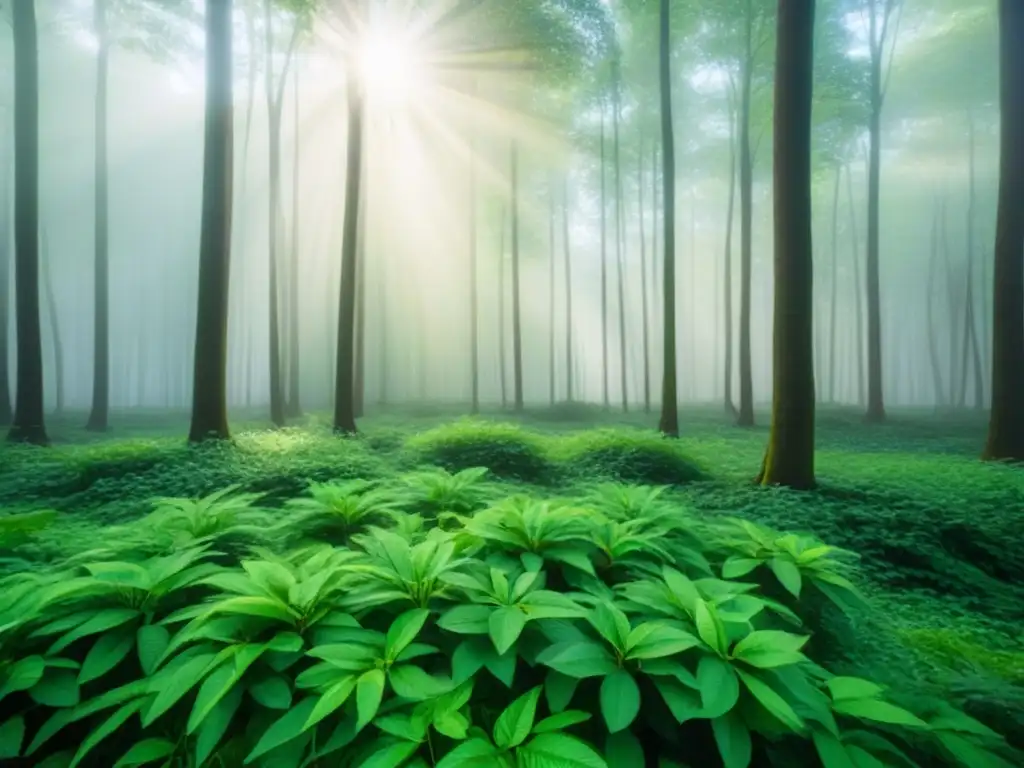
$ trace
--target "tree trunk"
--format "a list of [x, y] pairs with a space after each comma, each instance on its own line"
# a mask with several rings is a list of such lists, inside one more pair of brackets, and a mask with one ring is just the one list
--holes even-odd
[[975, 127], [973, 114], [969, 114], [969, 196], [966, 227], [967, 235], [967, 278], [966, 282], [964, 343], [962, 388], [966, 391], [967, 367], [967, 347], [970, 346], [974, 378], [974, 410], [982, 410], [984, 400], [983, 375], [974, 307], [974, 291], [975, 257], [974, 230], [976, 202], [975, 179]]
[[575, 397], [574, 386], [572, 293], [572, 266], [569, 219], [568, 173], [562, 177], [562, 216], [563, 242], [565, 265], [565, 311], [566, 333], [566, 400], [571, 403]]
[[478, 414], [480, 410], [479, 340], [478, 280], [477, 273], [477, 186], [476, 151], [475, 140], [471, 139], [469, 151], [469, 205], [470, 209], [469, 222], [469, 249], [468, 256], [470, 352], [471, 414]]
[[753, 403], [752, 363], [751, 350], [751, 297], [752, 263], [752, 162], [750, 131], [750, 122], [753, 58], [753, 0], [745, 0], [745, 48], [741, 74], [741, 89], [739, 123], [740, 197], [741, 219], [741, 280], [739, 346], [739, 366], [740, 402], [736, 423], [740, 426], [753, 426], [755, 422]]
[[932, 225], [927, 290], [927, 330], [929, 353], [929, 358], [937, 407], [946, 406], [947, 402], [942, 378], [935, 327], [934, 310], [934, 293], [935, 279], [938, 267], [940, 212], [936, 202]]
[[389, 272], [388, 267], [389, 241], [382, 245], [376, 261], [379, 271], [377, 286], [378, 320], [380, 332], [378, 348], [378, 375], [379, 383], [378, 404], [384, 406], [390, 401], [389, 392], [389, 373], [388, 368], [390, 340], [389, 325], [387, 313], [387, 300], [389, 285]]
[[834, 404], [836, 400], [836, 334], [838, 291], [838, 215], [842, 167], [837, 164], [834, 188], [832, 219], [831, 247], [832, 251], [831, 272], [831, 285], [829, 335], [828, 402]]
[[613, 78], [613, 152], [615, 195], [615, 219], [617, 287], [620, 347], [620, 382], [622, 411], [628, 413], [628, 377], [625, 288], [623, 215], [623, 190], [621, 176], [620, 134], [621, 108], [621, 74], [619, 62], [617, 58], [613, 62], [614, 71]]
[[[365, 410], [365, 373], [366, 297], [367, 263], [366, 257], [367, 247], [367, 232], [371, 191], [371, 180], [367, 168], [367, 152], [362, 152], [360, 175], [363, 181], [363, 186], [359, 201], [357, 243], [357, 273], [355, 335], [355, 345], [353, 375], [353, 410], [355, 418], [362, 418]], [[425, 355], [428, 347], [424, 344], [422, 348]]]
[[1024, 36], [1024, 6], [1013, 0], [999, 0], [1001, 81], [1000, 88], [1000, 176], [993, 278], [994, 288], [991, 405], [989, 430], [983, 458], [994, 460], [1024, 461], [1024, 355], [1024, 259], [1021, 254], [1021, 244], [1024, 239], [1024, 219], [1020, 216], [1024, 206], [1024, 48], [1020, 44]]
[[856, 331], [855, 335], [856, 349], [857, 402], [862, 408], [865, 404], [865, 359], [863, 297], [860, 274], [860, 248], [855, 203], [853, 195], [852, 176], [852, 167], [848, 164], [846, 173], [847, 185], [847, 195], [849, 207], [849, 219], [851, 231], [852, 257], [854, 275], [853, 286], [855, 302], [855, 309]]
[[947, 319], [949, 323], [949, 357], [948, 361], [950, 386], [949, 393], [949, 404], [951, 408], [963, 406], [963, 393], [958, 391], [957, 383], [958, 379], [957, 330], [959, 326], [958, 318], [959, 314], [958, 300], [955, 285], [956, 280], [951, 262], [946, 221], [946, 202], [943, 197], [940, 201], [939, 230], [939, 241], [945, 269], [947, 301]]
[[302, 416], [300, 393], [300, 307], [299, 303], [300, 251], [300, 216], [299, 195], [301, 187], [300, 182], [300, 126], [299, 71], [296, 67], [294, 75], [294, 129], [293, 162], [292, 225], [289, 284], [288, 361], [288, 387], [286, 409], [286, 417], [297, 418]]
[[10, 188], [12, 163], [10, 150], [5, 144], [2, 149], [2, 172], [0, 172], [0, 426], [9, 426], [13, 415], [11, 400], [9, 362], [10, 280], [11, 268], [10, 258], [11, 248], [11, 209]]
[[815, 388], [813, 364], [813, 269], [811, 183], [811, 125], [813, 73], [814, 0], [779, 0], [778, 6], [774, 122], [774, 295], [773, 392], [771, 430], [760, 478], [762, 484], [804, 489], [814, 487], [814, 450]]
[[35, 3], [22, 1], [12, 4], [12, 23], [14, 47], [14, 137], [15, 159], [15, 248], [16, 335], [17, 357], [15, 408], [8, 440], [41, 445], [48, 444], [44, 415], [44, 383], [39, 298], [39, 118], [38, 63]]
[[361, 185], [364, 106], [362, 87], [354, 73], [355, 67], [350, 65], [347, 81], [348, 130], [346, 153], [346, 182], [339, 300], [334, 415], [333, 428], [336, 433], [350, 435], [357, 434], [354, 396], [355, 370], [355, 328], [358, 275], [358, 219]]
[[205, 99], [203, 196], [191, 423], [188, 441], [198, 442], [208, 439], [228, 439], [226, 386], [229, 277], [230, 273], [233, 161], [233, 108], [232, 9], [230, 0], [206, 0], [206, 94]]
[[516, 412], [522, 411], [524, 406], [523, 383], [522, 335], [521, 320], [520, 291], [519, 216], [518, 183], [518, 143], [513, 141], [510, 155], [511, 177], [511, 221], [512, 313], [513, 355], [513, 407]]
[[41, 230], [41, 248], [40, 259], [41, 273], [53, 346], [55, 382], [55, 414], [62, 414], [64, 410], [65, 396], [64, 353], [60, 328], [58, 307], [53, 286], [48, 236], [45, 227]]
[[606, 410], [610, 408], [609, 374], [609, 343], [608, 320], [607, 263], [607, 213], [605, 145], [606, 144], [605, 129], [604, 101], [602, 97], [601, 104], [600, 150], [600, 248], [601, 268], [600, 272], [601, 284], [601, 332], [602, 354], [602, 403]]
[[95, 118], [94, 225], [94, 339], [92, 408], [85, 428], [90, 431], [102, 432], [108, 429], [109, 403], [109, 281], [108, 226], [107, 98], [108, 64], [109, 45], [106, 20], [106, 0], [96, 0], [94, 4], [94, 31], [98, 45], [96, 68]]
[[498, 336], [500, 391], [502, 409], [506, 408], [508, 403], [507, 382], [507, 353], [506, 326], [507, 314], [505, 305], [507, 292], [505, 280], [506, 275], [505, 258], [506, 217], [504, 208], [502, 208], [500, 216], [498, 275]]
[[548, 192], [549, 202], [549, 292], [549, 397], [549, 403], [553, 406], [556, 399], [556, 373], [555, 362], [556, 332], [555, 313], [556, 309], [555, 294], [555, 278], [556, 274], [555, 259], [556, 244], [555, 237], [555, 221], [556, 217], [555, 204], [555, 186], [553, 174], [549, 174]]
[[637, 216], [639, 224], [640, 266], [641, 298], [643, 377], [643, 407], [644, 413], [651, 413], [651, 384], [650, 347], [650, 314], [648, 292], [648, 278], [644, 206], [644, 173], [643, 132], [639, 136], [637, 180], [638, 192], [638, 211]]
[[672, 83], [670, 37], [670, 0], [661, 0], [659, 19], [659, 81], [661, 116], [663, 191], [663, 271], [663, 366], [661, 411], [658, 429], [666, 436], [679, 437], [677, 397], [676, 365], [675, 292], [675, 161], [671, 90]]

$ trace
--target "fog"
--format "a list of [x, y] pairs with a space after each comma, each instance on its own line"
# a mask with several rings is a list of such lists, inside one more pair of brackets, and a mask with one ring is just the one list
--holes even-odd
[[[614, 160], [610, 93], [605, 65], [591, 63], [557, 79], [537, 69], [475, 67], [434, 75], [422, 62], [406, 61], [403, 44], [382, 40], [367, 81], [369, 101], [364, 144], [364, 372], [367, 403], [415, 401], [469, 403], [471, 383], [470, 232], [476, 230], [480, 389], [483, 404], [512, 403], [511, 146], [517, 146], [523, 385], [526, 404], [548, 403], [553, 362], [556, 401], [567, 400], [567, 365], [573, 362], [573, 399], [622, 407], [622, 349], [628, 406], [645, 402], [645, 301], [651, 402], [661, 395], [660, 161], [655, 28], [611, 2], [624, 41], [619, 181]], [[907, 0], [895, 40], [881, 133], [880, 256], [884, 390], [887, 406], [948, 406], [951, 379], [964, 406], [977, 403], [974, 373], [965, 362], [965, 288], [970, 274], [984, 398], [988, 397], [991, 338], [991, 265], [997, 184], [998, 123], [996, 0], [962, 0], [952, 21], [948, 3]], [[195, 4], [200, 23], [180, 22], [181, 51], [156, 55], [142, 43], [111, 48], [108, 94], [111, 407], [188, 409], [191, 399], [202, 194], [204, 90], [201, 7]], [[47, 409], [87, 410], [92, 397], [96, 58], [89, 1], [39, 3], [40, 213], [46, 286], [41, 309]], [[282, 222], [278, 258], [281, 338], [285, 370], [294, 352], [290, 324], [298, 317], [299, 400], [306, 409], [326, 408], [333, 390], [344, 205], [346, 128], [345, 75], [338, 34], [329, 18], [319, 18], [295, 54], [284, 89], [281, 146]], [[676, 241], [679, 391], [681, 403], [721, 403], [725, 395], [725, 258], [730, 179], [730, 113], [726, 64], [699, 46], [700, 30], [678, 33], [673, 67], [676, 151]], [[832, 100], [816, 99], [814, 210], [816, 379], [818, 400], [851, 405], [864, 402], [863, 371], [858, 362], [858, 291], [864, 293], [868, 181], [866, 120], [830, 133]], [[249, 59], [241, 10], [236, 7], [235, 172], [229, 327], [228, 406], [264, 409], [269, 401], [268, 124], [263, 57], [259, 55], [248, 141]], [[772, 178], [769, 69], [755, 75], [751, 136], [754, 147], [750, 324], [754, 402], [771, 400]], [[11, 188], [13, 73], [10, 26], [0, 27], [0, 173]], [[739, 196], [737, 188], [731, 241], [732, 401], [738, 397], [741, 294]], [[607, 369], [603, 352], [600, 96], [605, 98], [607, 305]], [[854, 12], [833, 33], [843, 37], [847, 63], [865, 66], [864, 20]], [[285, 12], [275, 12], [278, 74], [292, 22]], [[498, 19], [449, 30], [448, 37], [497, 35]], [[566, 319], [566, 231], [571, 262], [571, 321]], [[7, 346], [12, 387], [16, 367], [13, 317]], [[622, 240], [622, 290], [616, 262], [616, 237]], [[929, 340], [934, 346], [942, 392], [937, 391]], [[621, 186], [621, 231], [617, 224], [615, 186]], [[843, 169], [833, 224], [837, 169]], [[620, 295], [625, 307], [625, 337], [620, 331]], [[932, 227], [941, 222], [936, 259]], [[563, 222], [563, 178], [569, 203]]]

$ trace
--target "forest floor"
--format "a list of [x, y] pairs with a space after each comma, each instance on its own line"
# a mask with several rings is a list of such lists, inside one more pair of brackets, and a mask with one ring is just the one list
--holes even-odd
[[778, 530], [804, 532], [860, 555], [860, 584], [872, 608], [851, 627], [843, 663], [895, 688], [913, 680], [932, 680], [973, 714], [1024, 744], [1024, 470], [979, 462], [986, 424], [978, 415], [937, 416], [928, 411], [894, 413], [886, 426], [864, 426], [857, 411], [822, 407], [818, 418], [817, 492], [803, 493], [757, 488], [753, 483], [767, 438], [767, 427], [736, 429], [718, 408], [691, 408], [681, 411], [682, 439], [672, 444], [653, 434], [654, 415], [610, 413], [581, 405], [532, 410], [515, 419], [509, 411], [488, 413], [476, 420], [460, 419], [453, 408], [408, 406], [366, 416], [358, 440], [333, 438], [325, 414], [306, 415], [299, 426], [273, 432], [257, 419], [235, 419], [236, 439], [232, 446], [187, 448], [187, 416], [140, 412], [113, 414], [114, 430], [102, 437], [83, 431], [84, 413], [51, 420], [52, 450], [0, 446], [0, 514], [48, 509], [58, 512], [54, 525], [0, 549], [0, 568], [6, 571], [45, 567], [100, 545], [105, 528], [147, 515], [154, 497], [195, 497], [238, 484], [241, 490], [265, 494], [259, 504], [274, 510], [303, 493], [309, 480], [388, 477], [433, 463], [452, 470], [487, 465], [501, 491], [576, 496], [597, 481], [670, 485], [668, 498], [699, 516], [724, 515], [750, 519]]

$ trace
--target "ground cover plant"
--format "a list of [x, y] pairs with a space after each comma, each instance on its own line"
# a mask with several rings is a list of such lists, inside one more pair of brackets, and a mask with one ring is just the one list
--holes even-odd
[[[626, 423], [585, 431], [543, 415], [513, 424], [425, 417], [403, 426], [383, 416], [356, 440], [340, 441], [316, 427], [243, 434], [234, 446], [185, 450], [154, 432], [114, 442], [58, 445], [49, 453], [5, 447], [0, 499], [9, 509], [0, 528], [5, 571], [0, 628], [0, 753], [14, 765], [148, 765], [554, 766], [647, 765], [1002, 766], [1018, 764], [1022, 717], [1019, 554], [1006, 535], [1023, 514], [1021, 478], [1009, 468], [978, 465], [951, 440], [907, 468], [908, 453], [866, 453], [840, 413], [822, 440], [823, 488], [813, 496], [752, 488], [743, 472], [761, 437], [721, 431], [697, 413], [693, 433], [672, 444]], [[933, 440], [925, 425], [907, 421], [905, 444]], [[646, 473], [681, 467], [676, 484], [644, 482]], [[515, 456], [521, 474], [509, 480], [509, 456]]]

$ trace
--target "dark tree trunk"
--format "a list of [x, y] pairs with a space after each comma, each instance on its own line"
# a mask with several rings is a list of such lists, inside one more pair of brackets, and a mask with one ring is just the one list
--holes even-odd
[[659, 82], [661, 113], [664, 248], [663, 253], [663, 366], [661, 411], [658, 429], [668, 437], [678, 437], [679, 431], [678, 419], [676, 367], [675, 243], [675, 161], [671, 91], [672, 84], [670, 34], [670, 0], [661, 0], [659, 19]]
[[574, 386], [572, 291], [572, 266], [569, 215], [568, 174], [562, 177], [562, 217], [563, 243], [565, 266], [565, 311], [566, 333], [566, 400], [571, 403], [575, 397]]
[[600, 173], [600, 211], [601, 305], [602, 371], [602, 402], [605, 409], [610, 408], [609, 373], [609, 352], [607, 266], [607, 208], [605, 146], [606, 142], [605, 129], [604, 101], [602, 97], [601, 105], [600, 149], [599, 153]]
[[106, 18], [106, 0], [96, 0], [94, 6], [94, 31], [98, 44], [96, 71], [95, 118], [94, 225], [94, 343], [92, 404], [86, 427], [88, 431], [102, 432], [108, 430], [109, 406], [109, 370], [110, 364], [109, 335], [108, 174], [107, 151], [107, 91], [109, 46]]
[[815, 389], [813, 359], [813, 281], [811, 177], [811, 124], [813, 77], [814, 0], [778, 0], [774, 128], [774, 293], [773, 396], [771, 427], [767, 450], [759, 479], [762, 484], [807, 489], [814, 486], [814, 449]]
[[621, 77], [620, 64], [617, 57], [614, 61], [613, 90], [613, 152], [615, 195], [616, 274], [619, 323], [620, 359], [620, 381], [622, 412], [628, 412], [628, 372], [626, 322], [626, 305], [623, 230], [624, 217], [623, 210], [623, 189], [621, 177], [620, 130], [621, 112]]
[[10, 192], [11, 170], [11, 152], [5, 142], [2, 151], [3, 170], [0, 174], [0, 426], [9, 426], [13, 415], [11, 400], [9, 364], [10, 278], [11, 268], [10, 258], [11, 246], [11, 205]]
[[40, 261], [41, 273], [53, 346], [55, 383], [55, 414], [62, 414], [64, 410], [65, 396], [64, 352], [60, 330], [59, 315], [53, 284], [48, 236], [45, 227], [41, 231], [41, 246]]
[[648, 291], [648, 276], [646, 246], [644, 195], [644, 173], [643, 132], [639, 137], [638, 156], [637, 180], [638, 192], [638, 211], [637, 216], [639, 224], [641, 301], [643, 378], [643, 409], [646, 414], [651, 412], [651, 382], [650, 349], [650, 315]]
[[333, 428], [336, 433], [350, 435], [356, 434], [355, 407], [355, 329], [358, 276], [358, 238], [363, 146], [364, 98], [361, 85], [355, 75], [347, 77], [347, 117], [346, 182], [339, 300]]
[[1014, 0], [999, 0], [1001, 82], [1000, 87], [1000, 174], [993, 279], [994, 286], [991, 406], [988, 436], [983, 458], [994, 460], [1024, 461], [1024, 356], [1024, 261], [1021, 244], [1024, 239], [1024, 219], [1020, 216], [1024, 207], [1024, 45], [1024, 5]]
[[927, 331], [930, 363], [936, 402], [936, 406], [941, 407], [948, 404], [943, 383], [937, 343], [934, 310], [935, 277], [938, 269], [940, 212], [937, 202], [934, 211], [931, 233], [927, 291]]
[[556, 369], [555, 365], [556, 353], [556, 323], [555, 319], [556, 305], [555, 297], [556, 259], [555, 221], [556, 217], [555, 202], [555, 184], [553, 174], [549, 174], [548, 192], [549, 202], [549, 315], [549, 358], [548, 362], [549, 378], [549, 403], [553, 406], [556, 399]]
[[203, 196], [191, 423], [189, 437], [190, 442], [229, 438], [226, 390], [229, 280], [230, 270], [233, 167], [233, 108], [232, 9], [230, 0], [206, 0], [206, 76]]
[[518, 144], [513, 140], [510, 156], [511, 180], [511, 225], [512, 311], [513, 361], [513, 407], [515, 411], [522, 411], [524, 406], [523, 382], [522, 333], [521, 322], [520, 287], [519, 217], [518, 180]]
[[865, 403], [865, 355], [864, 332], [863, 303], [863, 293], [860, 275], [860, 250], [856, 212], [852, 183], [852, 168], [848, 164], [846, 173], [847, 185], [847, 193], [851, 234], [853, 270], [854, 274], [853, 287], [855, 303], [855, 317], [856, 327], [855, 331], [856, 354], [857, 398], [858, 405], [863, 407]]
[[12, 4], [12, 23], [14, 47], [14, 136], [15, 158], [15, 249], [16, 335], [17, 359], [15, 407], [8, 440], [41, 445], [48, 444], [44, 415], [44, 384], [39, 297], [39, 111], [37, 38], [35, 2], [23, 1]]
[[741, 74], [741, 88], [739, 112], [739, 139], [741, 231], [741, 272], [739, 350], [740, 403], [736, 423], [740, 426], [753, 426], [755, 422], [753, 403], [752, 363], [751, 350], [751, 292], [752, 270], [752, 159], [750, 129], [753, 62], [753, 0], [745, 0], [745, 48]]
[[[353, 394], [353, 410], [356, 418], [362, 418], [365, 410], [365, 355], [366, 309], [365, 303], [367, 267], [366, 248], [366, 236], [370, 185], [366, 167], [366, 154], [363, 158], [363, 168], [361, 174], [364, 181], [363, 193], [361, 197], [358, 217], [357, 254], [357, 269], [358, 279], [356, 293], [355, 346]], [[422, 351], [427, 352], [425, 343]]]
[[829, 331], [828, 403], [836, 403], [836, 334], [838, 291], [838, 215], [840, 192], [840, 181], [842, 173], [842, 167], [837, 163], [834, 190], [831, 229], [831, 286]]
[[299, 418], [302, 414], [300, 394], [300, 352], [299, 265], [301, 252], [300, 243], [300, 207], [299, 203], [300, 181], [300, 124], [299, 71], [296, 67], [294, 78], [294, 118], [293, 171], [291, 252], [289, 261], [290, 271], [288, 287], [289, 294], [288, 349], [288, 386], [286, 408], [286, 415], [290, 418]]

